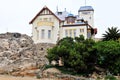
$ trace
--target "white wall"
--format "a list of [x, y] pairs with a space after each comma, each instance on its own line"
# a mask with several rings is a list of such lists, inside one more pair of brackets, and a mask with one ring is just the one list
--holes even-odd
[[[69, 27], [63, 27], [62, 30], [62, 34], [63, 34], [62, 38], [66, 37], [65, 32], [65, 30], [69, 30], [72, 29], [70, 30], [76, 29], [76, 37], [79, 37], [79, 35], [83, 35], [85, 38], [86, 40], [87, 36], [87, 27], [85, 26], [73, 26]], [[80, 29], [84, 29], [84, 32], [82, 33], [81, 34]]]
[[[35, 43], [52, 43], [56, 44], [56, 43], [58, 40], [58, 38], [61, 39], [65, 37], [66, 37], [65, 32], [66, 30], [75, 29], [76, 29], [76, 36], [83, 35], [85, 38], [86, 40], [87, 36], [87, 27], [85, 26], [74, 26], [62, 27], [63, 23], [60, 24], [60, 21], [53, 15], [41, 15], [39, 16], [34, 20], [32, 28], [32, 37], [33, 35], [32, 39], [33, 39]], [[80, 12], [78, 13], [80, 18], [84, 18], [83, 19], [88, 21], [89, 24], [93, 27], [94, 27], [94, 11], [85, 11], [84, 12], [86, 12], [89, 14], [83, 14], [83, 12], [82, 10], [82, 12]], [[45, 37], [43, 40], [41, 37], [41, 30], [44, 29], [45, 31]], [[51, 30], [51, 37], [49, 40], [48, 35], [48, 30]], [[81, 34], [80, 29], [84, 29], [84, 32], [82, 33]], [[44, 19], [44, 18], [48, 18], [48, 20], [46, 21]], [[43, 22], [48, 22], [47, 24], [43, 24], [45, 23]], [[51, 21], [50, 19], [51, 17]], [[66, 22], [65, 23], [66, 25]], [[52, 24], [49, 24], [50, 23]]]
[[[88, 21], [88, 24], [93, 27], [94, 27], [94, 11], [83, 11], [79, 12], [80, 19], [81, 18], [82, 18], [86, 21]], [[88, 14], [83, 14], [86, 13]]]
[[[59, 21], [55, 16], [51, 15], [45, 15], [37, 17], [35, 21], [33, 22], [32, 33], [33, 37], [31, 38], [33, 39], [35, 43], [54, 43], [55, 44], [58, 38], [59, 26]], [[48, 26], [50, 25], [40, 25], [37, 23], [41, 22], [44, 20], [41, 21], [41, 19], [42, 19], [44, 18], [51, 18], [51, 21], [45, 21], [48, 22], [53, 22], [53, 25]], [[43, 39], [41, 39], [41, 30], [44, 29], [45, 31], [45, 38]], [[52, 32], [51, 39], [48, 39], [48, 30], [52, 30], [50, 31]], [[39, 38], [36, 37], [38, 37], [37, 34], [39, 34]]]

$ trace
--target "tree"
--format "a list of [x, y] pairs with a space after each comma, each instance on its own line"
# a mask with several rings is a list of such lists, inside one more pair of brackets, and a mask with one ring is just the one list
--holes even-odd
[[51, 63], [52, 60], [58, 60], [59, 58], [60, 57], [64, 63], [64, 65], [66, 68], [70, 68], [76, 72], [88, 72], [88, 73], [92, 71], [93, 70], [93, 66], [95, 62], [96, 58], [95, 60], [96, 57], [94, 53], [94, 56], [93, 53], [94, 49], [93, 51], [92, 47], [95, 42], [93, 40], [89, 39], [87, 39], [85, 40], [83, 36], [79, 36], [81, 37], [76, 37], [75, 40], [73, 38], [69, 37], [64, 38], [59, 41], [57, 45], [53, 48], [48, 50], [48, 54], [47, 57]]
[[[47, 57], [50, 62], [53, 60], [54, 60], [58, 61], [60, 57], [64, 63], [64, 67], [68, 69], [70, 68], [73, 72], [82, 73], [91, 73], [95, 71], [109, 71], [111, 73], [115, 74], [119, 74], [120, 72], [120, 42], [118, 40], [116, 41], [113, 40], [105, 41], [96, 42], [91, 39], [83, 39], [83, 37], [77, 37], [74, 39], [70, 37], [66, 37], [66, 38], [61, 39], [58, 43], [54, 48], [48, 50], [48, 54]], [[103, 70], [100, 70], [101, 69]]]
[[118, 29], [116, 28], [118, 27], [110, 27], [112, 28], [108, 28], [108, 31], [104, 31], [107, 33], [103, 34], [103, 40], [106, 40], [104, 41], [109, 40], [118, 40], [119, 37], [120, 39], [120, 33], [119, 32], [120, 30]]
[[68, 58], [70, 54], [69, 54], [74, 46], [74, 43], [73, 38], [69, 37], [68, 37], [61, 39], [57, 44], [57, 45], [51, 49], [48, 50], [48, 54], [47, 57], [51, 63], [52, 60], [54, 60], [58, 61], [60, 57], [61, 57], [64, 62], [65, 66], [68, 66], [69, 63], [66, 62], [68, 62]]
[[97, 42], [95, 46], [94, 44], [94, 48], [96, 49], [96, 52], [98, 56], [97, 59], [98, 57], [97, 61], [97, 65], [100, 65], [98, 66], [105, 69], [105, 70], [110, 72], [111, 73], [116, 74], [120, 73], [120, 43], [116, 41], [110, 40], [112, 41], [105, 41]]
[[85, 40], [83, 35], [78, 36], [80, 37], [75, 37], [75, 41], [78, 42], [83, 42]]

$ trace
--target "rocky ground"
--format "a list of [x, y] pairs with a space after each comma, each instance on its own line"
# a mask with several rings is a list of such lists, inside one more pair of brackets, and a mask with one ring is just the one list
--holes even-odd
[[40, 69], [43, 65], [48, 64], [48, 60], [45, 57], [45, 56], [47, 53], [47, 49], [52, 47], [55, 45], [51, 44], [46, 44], [48, 43], [40, 44], [34, 44], [32, 38], [28, 36], [23, 34], [17, 33], [6, 33], [4, 34], [0, 34], [0, 74], [7, 74], [17, 76], [34, 76], [41, 71], [40, 70]]
[[0, 75], [0, 80], [39, 80], [41, 79], [37, 79], [29, 77], [17, 77], [5, 75]]
[[33, 77], [17, 77], [6, 75], [0, 75], [0, 80], [60, 80], [62, 79], [58, 79], [54, 78], [55, 79], [51, 78], [45, 78], [37, 79]]

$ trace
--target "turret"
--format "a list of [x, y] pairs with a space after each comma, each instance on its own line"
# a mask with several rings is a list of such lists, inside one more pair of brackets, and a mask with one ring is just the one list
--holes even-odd
[[94, 8], [93, 10], [92, 6], [84, 6], [80, 7], [80, 9], [78, 10], [78, 14], [81, 19], [83, 19], [88, 22], [88, 24], [94, 28]]

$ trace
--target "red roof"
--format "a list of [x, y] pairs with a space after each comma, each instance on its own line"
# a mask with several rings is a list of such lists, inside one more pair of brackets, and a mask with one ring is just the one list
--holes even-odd
[[61, 20], [52, 12], [49, 8], [45, 6], [46, 7], [41, 8], [43, 9], [39, 11], [41, 12], [38, 12], [34, 18], [28, 23], [31, 24], [32, 24], [37, 17], [39, 16], [42, 11], [46, 9], [52, 13], [52, 15], [54, 15], [61, 23]]

